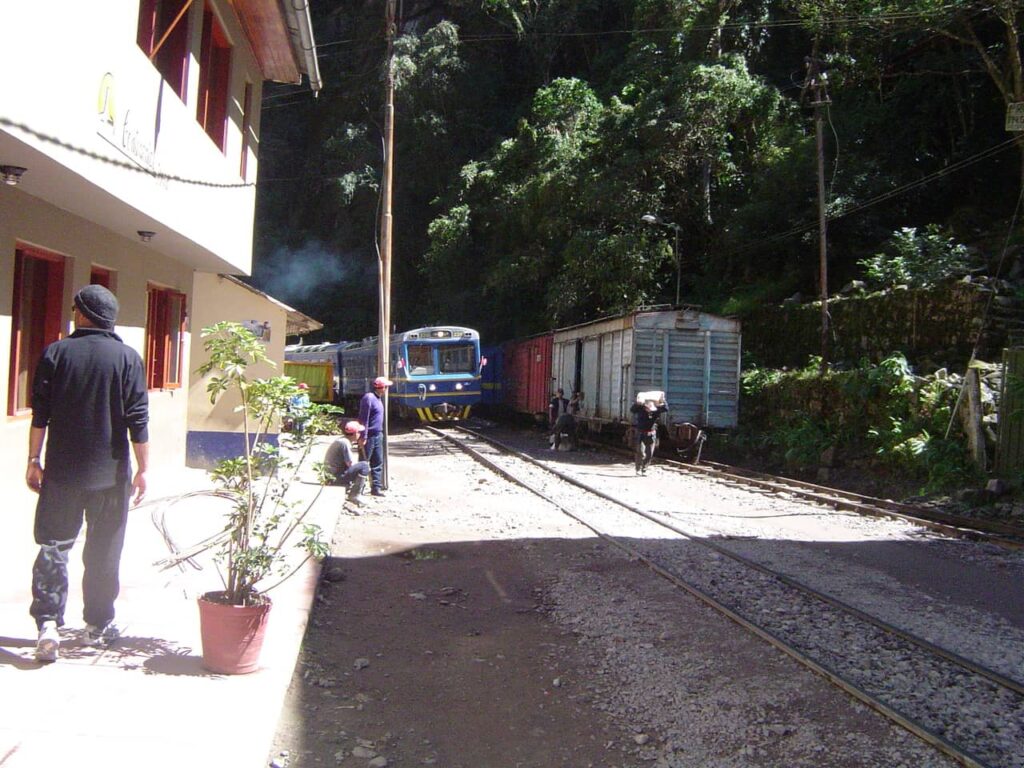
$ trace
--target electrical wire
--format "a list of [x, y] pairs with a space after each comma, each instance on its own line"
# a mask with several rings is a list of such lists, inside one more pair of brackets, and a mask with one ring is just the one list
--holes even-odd
[[222, 189], [254, 187], [254, 182], [227, 183], [184, 177], [147, 168], [138, 164], [115, 158], [78, 146], [5, 117], [0, 116], [0, 126], [17, 131], [76, 154], [122, 169], [140, 173], [157, 179], [191, 185]]
[[[830, 222], [861, 211], [957, 171], [988, 159], [1014, 146], [1017, 140], [1011, 138], [965, 159], [955, 162], [944, 168], [918, 179], [885, 192], [849, 208], [827, 216], [826, 220]], [[760, 239], [756, 242], [745, 246], [741, 246], [729, 253], [730, 256], [739, 255], [785, 239], [812, 231], [819, 225], [815, 222], [792, 227], [788, 230]]]
[[[519, 40], [526, 36], [562, 38], [579, 38], [655, 34], [677, 34], [682, 30], [678, 27], [634, 27], [595, 31], [531, 31], [528, 35], [505, 33], [466, 35], [459, 38], [459, 43], [474, 43], [494, 41]], [[931, 17], [946, 11], [963, 11], [962, 4], [950, 3], [928, 11], [905, 11], [868, 15], [852, 15], [821, 19], [813, 23], [828, 26], [848, 24], [862, 26], [870, 26], [880, 23], [903, 21]], [[810, 22], [803, 19], [781, 19], [764, 21], [737, 21], [718, 24], [696, 24], [686, 28], [687, 32], [785, 28], [807, 26]], [[317, 50], [352, 44], [356, 48], [369, 48], [375, 42], [383, 42], [386, 38], [381, 33], [364, 38], [346, 38], [316, 44]], [[981, 11], [992, 9], [986, 5]], [[331, 56], [336, 55], [331, 52], [322, 55]]]
[[[1024, 200], [1024, 186], [1022, 186], [1007, 232], [994, 276], [997, 280], [1001, 274], [1009, 249], [1010, 241], [1016, 225]], [[966, 369], [970, 369], [971, 365], [976, 359], [996, 294], [994, 290], [989, 292], [975, 340]], [[955, 406], [952, 410], [949, 423], [944, 438], [948, 439], [965, 393], [967, 384], [967, 377], [965, 373], [962, 381]]]
[[[840, 16], [818, 20], [816, 24], [831, 26], [846, 24], [868, 26], [883, 22], [914, 20], [927, 17], [932, 17], [941, 12], [962, 10], [962, 5], [955, 3], [951, 3], [928, 11], [908, 11], [869, 15]], [[679, 34], [682, 30], [678, 27], [649, 27], [594, 31], [553, 32], [531, 31], [528, 36], [564, 38], [599, 37], [644, 34]], [[707, 31], [789, 28], [807, 26], [809, 22], [803, 19], [788, 19], [769, 21], [745, 21], [727, 22], [720, 24], [695, 24], [686, 28], [686, 32]], [[460, 38], [460, 42], [481, 42], [523, 39], [524, 35], [509, 33], [469, 35]]]

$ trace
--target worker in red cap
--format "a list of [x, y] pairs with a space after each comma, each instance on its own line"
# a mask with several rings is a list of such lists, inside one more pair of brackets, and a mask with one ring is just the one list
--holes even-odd
[[360, 444], [370, 465], [371, 495], [380, 497], [384, 495], [383, 484], [384, 446], [383, 448], [384, 408], [383, 397], [388, 387], [392, 386], [393, 382], [383, 376], [378, 376], [373, 383], [373, 389], [362, 397], [359, 408], [359, 420], [366, 429], [360, 436]]
[[362, 503], [359, 498], [370, 470], [367, 461], [360, 461], [356, 450], [351, 441], [358, 441], [361, 434], [365, 429], [357, 420], [350, 420], [343, 427], [344, 435], [334, 440], [328, 448], [324, 460], [324, 465], [332, 475], [331, 484], [348, 487], [346, 499], [349, 506], [354, 512]]

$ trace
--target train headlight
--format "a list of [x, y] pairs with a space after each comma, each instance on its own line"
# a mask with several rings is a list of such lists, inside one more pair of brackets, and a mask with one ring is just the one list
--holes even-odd
[[455, 388], [457, 391], [461, 391], [463, 387], [462, 383], [457, 383], [455, 384]]
[[436, 391], [436, 384], [431, 383], [429, 386], [429, 389], [431, 392]]

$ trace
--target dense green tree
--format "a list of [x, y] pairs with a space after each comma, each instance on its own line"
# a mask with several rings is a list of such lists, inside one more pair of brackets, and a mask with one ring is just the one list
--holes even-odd
[[[1024, 172], [1001, 125], [1007, 104], [1024, 100], [1020, 32], [1022, 11], [1014, 0], [607, 0], [415, 0], [405, 5], [395, 49], [396, 90], [393, 321], [402, 328], [429, 322], [456, 322], [478, 327], [491, 341], [675, 298], [674, 231], [640, 223], [647, 212], [680, 226], [684, 298], [718, 310], [742, 294], [775, 301], [795, 291], [816, 294], [818, 252], [813, 112], [805, 83], [808, 56], [825, 71], [830, 274], [836, 283], [864, 275], [866, 259], [883, 251], [893, 233], [938, 224], [952, 243], [974, 240], [1012, 211]], [[376, 332], [376, 226], [379, 215], [380, 133], [384, 49], [382, 4], [325, 2], [314, 6], [326, 90], [316, 102], [284, 89], [266, 98], [258, 206], [257, 282], [284, 299], [329, 323], [328, 336], [354, 337]], [[319, 263], [326, 278], [303, 278], [302, 266]]]

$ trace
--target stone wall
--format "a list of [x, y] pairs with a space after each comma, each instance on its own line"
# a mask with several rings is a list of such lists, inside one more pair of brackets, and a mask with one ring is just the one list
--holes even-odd
[[[853, 364], [864, 358], [876, 362], [896, 352], [902, 352], [917, 370], [926, 371], [945, 366], [955, 370], [964, 368], [971, 355], [991, 294], [990, 289], [962, 281], [922, 290], [899, 288], [887, 292], [829, 299], [828, 305], [831, 321], [829, 356], [830, 362]], [[819, 354], [821, 319], [820, 302], [803, 304], [786, 304], [759, 308], [741, 318], [745, 364], [768, 368], [799, 367], [806, 365], [808, 354]], [[997, 354], [1005, 340], [989, 334], [978, 356]]]

